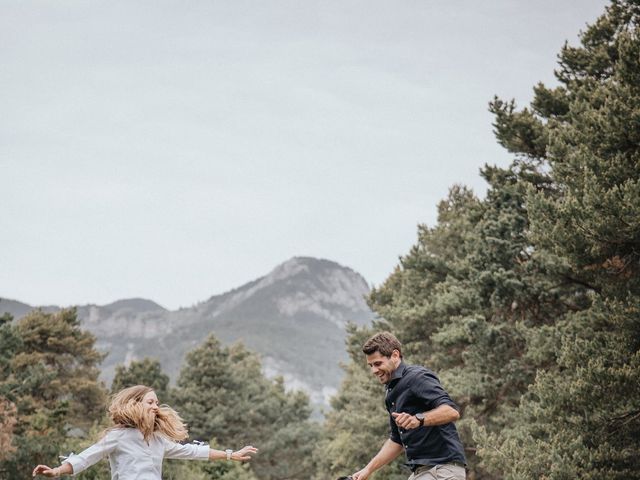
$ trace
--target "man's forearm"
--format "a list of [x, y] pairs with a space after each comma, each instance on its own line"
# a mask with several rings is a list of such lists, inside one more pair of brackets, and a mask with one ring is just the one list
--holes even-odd
[[427, 426], [435, 426], [442, 425], [453, 422], [457, 421], [460, 417], [459, 412], [451, 406], [447, 405], [441, 405], [430, 411], [425, 412], [425, 417], [424, 424]]
[[375, 471], [388, 464], [400, 455], [403, 451], [403, 446], [389, 439], [387, 439], [376, 456], [367, 464], [366, 469], [373, 473]]

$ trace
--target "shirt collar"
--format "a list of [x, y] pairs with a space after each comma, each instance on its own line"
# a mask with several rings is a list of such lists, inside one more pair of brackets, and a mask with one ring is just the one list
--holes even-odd
[[399, 379], [404, 375], [406, 369], [406, 365], [401, 360], [401, 362], [394, 372], [392, 374], [388, 383], [388, 387], [389, 386], [394, 382]]

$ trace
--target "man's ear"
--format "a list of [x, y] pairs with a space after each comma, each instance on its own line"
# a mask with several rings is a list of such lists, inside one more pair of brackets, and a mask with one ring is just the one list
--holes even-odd
[[391, 358], [394, 358], [392, 359], [397, 360], [401, 359], [401, 356], [399, 350], [395, 349], [392, 351]]

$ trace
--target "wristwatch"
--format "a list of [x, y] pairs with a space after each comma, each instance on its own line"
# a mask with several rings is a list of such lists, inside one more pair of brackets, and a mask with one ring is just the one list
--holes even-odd
[[233, 452], [233, 450], [231, 449], [226, 449], [225, 451], [227, 460], [231, 460]]
[[415, 416], [417, 420], [418, 418], [419, 424], [420, 427], [424, 426], [425, 417], [424, 413], [418, 413]]

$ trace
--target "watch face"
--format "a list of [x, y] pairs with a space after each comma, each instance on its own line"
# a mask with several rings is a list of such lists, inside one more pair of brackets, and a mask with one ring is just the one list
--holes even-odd
[[414, 416], [419, 420], [424, 420], [425, 417], [423, 413], [419, 413]]

